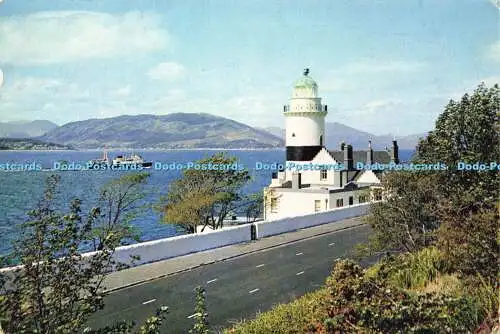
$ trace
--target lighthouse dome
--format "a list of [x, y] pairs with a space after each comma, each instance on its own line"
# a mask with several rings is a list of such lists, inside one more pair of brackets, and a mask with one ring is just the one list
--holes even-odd
[[318, 86], [316, 82], [309, 76], [309, 70], [310, 69], [306, 68], [303, 73], [303, 76], [296, 81], [294, 85], [294, 97], [317, 97], [317, 90]]

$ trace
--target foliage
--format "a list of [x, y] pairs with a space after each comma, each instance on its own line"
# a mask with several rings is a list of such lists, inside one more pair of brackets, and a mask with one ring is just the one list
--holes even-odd
[[139, 235], [129, 223], [132, 220], [140, 213], [141, 208], [137, 203], [144, 198], [144, 193], [142, 189], [150, 175], [147, 173], [131, 173], [125, 175], [106, 184], [100, 189], [99, 204], [99, 215], [94, 224], [93, 233], [94, 237], [92, 243], [94, 250], [100, 250], [102, 244], [105, 238], [109, 238], [112, 235], [116, 242], [121, 242], [127, 239], [132, 239], [139, 242]]
[[439, 231], [438, 238], [438, 246], [445, 258], [452, 268], [463, 276], [469, 276], [480, 275], [493, 284], [498, 278], [498, 266], [499, 260], [500, 238], [499, 222], [500, 218], [498, 211], [486, 210], [482, 209], [479, 213], [461, 212], [455, 208], [450, 211], [447, 216], [442, 218], [442, 224]]
[[[168, 193], [165, 205], [161, 205], [164, 214], [163, 221], [166, 223], [179, 225], [189, 233], [196, 232], [196, 225], [210, 226], [214, 229], [221, 228], [227, 215], [242, 205], [240, 202], [243, 198], [239, 190], [251, 179], [247, 170], [220, 168], [221, 165], [232, 165], [237, 166], [237, 161], [235, 157], [227, 157], [222, 153], [218, 153], [210, 157], [199, 160], [195, 163], [207, 168], [188, 169], [183, 172], [183, 177], [170, 184]], [[208, 168], [210, 166], [218, 165], [220, 169]]]
[[[29, 220], [23, 224], [19, 240], [15, 242], [11, 256], [19, 261], [20, 265], [10, 272], [2, 272], [0, 278], [2, 299], [0, 301], [0, 317], [3, 321], [2, 326], [7, 333], [67, 333], [80, 331], [91, 315], [104, 307], [103, 298], [105, 294], [101, 288], [105, 273], [112, 267], [120, 266], [113, 258], [114, 250], [121, 242], [120, 237], [124, 236], [120, 229], [121, 215], [125, 212], [124, 208], [132, 208], [136, 192], [141, 190], [136, 185], [142, 184], [143, 176], [121, 179], [115, 184], [124, 185], [134, 185], [127, 189], [134, 189], [134, 196], [130, 197], [125, 192], [119, 198], [120, 203], [107, 201], [116, 204], [113, 218], [113, 225], [96, 233], [95, 229], [103, 218], [100, 207], [91, 209], [86, 217], [82, 217], [80, 200], [76, 199], [72, 201], [68, 213], [64, 214], [55, 211], [53, 202], [60, 176], [55, 175], [48, 177], [44, 196], [36, 208], [28, 213]], [[94, 241], [96, 235], [100, 235], [98, 246], [99, 251], [90, 256], [81, 255], [81, 250]], [[107, 329], [113, 333], [126, 332], [133, 326], [125, 321]]]
[[196, 322], [193, 327], [189, 332], [191, 334], [208, 334], [209, 332], [208, 315], [206, 307], [205, 292], [204, 287], [198, 286], [195, 290], [196, 296], [195, 315]]
[[308, 329], [312, 332], [331, 333], [399, 333], [402, 329], [406, 332], [433, 333], [465, 333], [473, 329], [479, 321], [479, 312], [476, 305], [472, 299], [467, 297], [458, 297], [440, 294], [425, 294], [413, 293], [395, 286], [385, 279], [384, 275], [368, 276], [360, 266], [351, 261], [343, 260], [337, 263], [332, 274], [327, 280], [327, 287], [329, 291], [329, 296], [324, 305], [327, 317], [311, 323]]
[[392, 172], [384, 177], [382, 181], [386, 195], [386, 201], [373, 203], [369, 215], [365, 217], [365, 221], [373, 228], [375, 234], [371, 237], [371, 241], [364, 253], [373, 253], [389, 249], [394, 249], [408, 251], [415, 251], [432, 244], [434, 237], [433, 232], [439, 227], [435, 210], [435, 205], [438, 195], [435, 190], [434, 183], [434, 175], [426, 175], [414, 172]]
[[232, 328], [225, 331], [226, 334], [250, 334], [273, 333], [279, 334], [298, 333], [303, 333], [307, 325], [314, 319], [322, 314], [321, 302], [327, 295], [327, 289], [321, 289], [305, 295], [295, 300], [288, 304], [280, 304], [275, 306], [268, 312], [258, 314], [256, 318], [252, 320], [240, 323]]
[[[458, 170], [458, 163], [463, 162], [473, 164], [500, 161], [500, 114], [499, 107], [500, 97], [498, 84], [488, 89], [483, 83], [477, 87], [472, 96], [465, 94], [459, 102], [451, 100], [437, 120], [433, 131], [431, 131], [425, 139], [421, 140], [417, 147], [416, 162], [425, 163], [443, 162], [450, 168], [437, 174], [440, 179], [437, 185], [444, 197], [460, 194], [467, 195], [469, 202], [475, 208], [492, 208], [498, 200], [500, 181], [500, 175], [495, 169], [487, 171], [476, 171]], [[456, 200], [462, 196], [454, 196]]]
[[427, 284], [435, 280], [442, 274], [448, 272], [449, 268], [448, 264], [443, 258], [442, 254], [435, 247], [429, 247], [415, 253], [408, 253], [386, 259], [381, 262], [386, 269], [387, 280], [399, 288], [408, 289], [415, 289], [424, 287]]

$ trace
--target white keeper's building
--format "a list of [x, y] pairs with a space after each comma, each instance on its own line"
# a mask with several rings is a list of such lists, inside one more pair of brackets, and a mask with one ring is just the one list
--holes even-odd
[[[362, 151], [354, 151], [351, 145], [341, 143], [338, 151], [328, 150], [325, 146], [325, 118], [328, 112], [327, 105], [323, 105], [318, 94], [318, 85], [309, 75], [309, 70], [305, 69], [302, 77], [295, 83], [292, 96], [289, 101], [289, 105], [285, 105], [283, 109], [286, 131], [285, 139], [286, 143], [286, 167], [280, 171], [273, 173], [271, 184], [264, 189], [264, 220], [271, 220], [329, 210], [334, 208], [357, 204], [373, 200], [380, 200], [382, 195], [381, 188], [381, 171], [356, 169], [358, 162], [368, 166], [375, 163], [386, 164], [391, 162], [399, 163], [397, 142], [393, 140], [391, 150], [381, 151], [374, 151], [371, 146], [371, 142], [367, 143], [367, 149]], [[303, 170], [306, 165], [313, 170]]]

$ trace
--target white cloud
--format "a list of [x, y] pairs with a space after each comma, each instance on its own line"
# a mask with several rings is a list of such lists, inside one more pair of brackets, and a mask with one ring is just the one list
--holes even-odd
[[372, 73], [395, 72], [411, 72], [419, 70], [425, 67], [425, 64], [421, 62], [411, 61], [400, 61], [396, 60], [390, 61], [378, 61], [367, 59], [363, 59], [356, 62], [350, 63], [343, 67], [339, 69], [340, 72], [351, 73]]
[[361, 114], [373, 114], [379, 112], [386, 112], [390, 110], [394, 110], [395, 107], [401, 105], [402, 101], [398, 99], [382, 99], [380, 100], [374, 100], [367, 103], [359, 110], [360, 115]]
[[155, 80], [161, 80], [174, 81], [182, 78], [185, 73], [185, 69], [183, 65], [178, 63], [172, 62], [163, 62], [150, 69], [148, 72], [149, 77]]
[[487, 56], [495, 61], [500, 62], [500, 41], [494, 42], [496, 43], [491, 44], [488, 50]]
[[128, 86], [121, 87], [110, 91], [110, 95], [116, 97], [123, 97], [130, 96], [131, 92], [131, 87], [130, 85], [126, 85]]
[[74, 11], [54, 11], [50, 12], [43, 12], [22, 16], [11, 16], [0, 21], [0, 63], [5, 63], [17, 65], [32, 65], [51, 64], [75, 61], [92, 58], [103, 58], [149, 52], [165, 48], [168, 43], [168, 33], [160, 27], [159, 20], [155, 15], [136, 12], [114, 15], [94, 12]]

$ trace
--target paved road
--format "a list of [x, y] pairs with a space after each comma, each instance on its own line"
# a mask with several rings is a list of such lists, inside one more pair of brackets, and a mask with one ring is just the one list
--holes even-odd
[[210, 324], [215, 329], [226, 327], [243, 318], [253, 318], [256, 313], [270, 309], [274, 304], [289, 301], [308, 292], [315, 290], [323, 284], [331, 269], [334, 260], [346, 256], [356, 243], [366, 241], [370, 231], [368, 226], [360, 226], [303, 240], [241, 257], [196, 268], [192, 270], [112, 292], [106, 299], [106, 307], [91, 321], [91, 325], [95, 328], [123, 319], [141, 322], [154, 313], [155, 309], [162, 305], [169, 306], [169, 311], [165, 333], [186, 333], [194, 321], [193, 317], [195, 301], [194, 288], [199, 285], [204, 286], [207, 292], [207, 303]]

